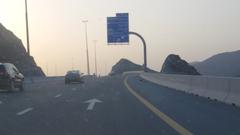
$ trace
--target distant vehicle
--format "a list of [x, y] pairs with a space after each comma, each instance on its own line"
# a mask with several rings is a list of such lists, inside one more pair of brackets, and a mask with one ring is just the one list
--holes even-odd
[[80, 74], [80, 71], [76, 70], [72, 70], [74, 71], [68, 71], [66, 75], [65, 76], [65, 84], [70, 84], [68, 83], [76, 82], [83, 83], [82, 78], [82, 74]]
[[0, 63], [0, 88], [7, 89], [10, 91], [14, 90], [14, 88], [19, 88], [20, 91], [23, 91], [24, 89], [24, 77], [14, 65], [10, 63]]

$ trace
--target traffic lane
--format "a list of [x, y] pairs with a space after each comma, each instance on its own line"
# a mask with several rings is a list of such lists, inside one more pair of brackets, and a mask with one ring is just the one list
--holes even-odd
[[[37, 133], [35, 134], [40, 134], [43, 132], [47, 134], [51, 134], [51, 130], [45, 131], [44, 126], [44, 125], [48, 127], [50, 127], [49, 126], [54, 128], [55, 127], [47, 124], [51, 122], [47, 122], [49, 119], [54, 121], [55, 119], [48, 116], [49, 110], [55, 106], [61, 107], [61, 104], [68, 104], [69, 100], [66, 101], [64, 98], [64, 94], [67, 94], [71, 92], [73, 88], [79, 89], [82, 86], [79, 84], [75, 84], [70, 86], [66, 86], [63, 81], [49, 81], [51, 82], [38, 83], [28, 87], [33, 89], [31, 89], [26, 89], [26, 91], [17, 97], [15, 102], [11, 102], [5, 103], [5, 106], [0, 106], [1, 109], [0, 116], [1, 121], [0, 122], [0, 134], [12, 134], [10, 135], [19, 134], [27, 134], [31, 135]], [[23, 98], [29, 97], [30, 95], [32, 100], [30, 102], [26, 102]], [[34, 89], [37, 84], [37, 86], [41, 85], [41, 89]], [[64, 113], [56, 115], [59, 117], [67, 111], [65, 110], [64, 109]], [[36, 116], [32, 114], [36, 113], [41, 115]], [[41, 110], [41, 107], [46, 108], [45, 110]], [[57, 97], [55, 96], [60, 94], [61, 92], [61, 96]], [[38, 130], [41, 126], [44, 127], [39, 130]], [[55, 110], [55, 114], [59, 112]], [[42, 115], [40, 114], [44, 113], [47, 115]], [[60, 120], [62, 119], [58, 119], [56, 120]], [[39, 126], [39, 124], [43, 125]], [[34, 132], [37, 131], [39, 132]]]
[[[11, 92], [0, 92], [0, 101], [2, 101], [2, 102], [1, 106], [3, 110], [9, 112], [7, 113], [11, 113], [13, 111], [8, 111], [8, 109], [17, 109], [26, 106], [30, 106], [47, 102], [49, 98], [55, 95], [55, 93], [61, 93], [62, 89], [55, 86], [57, 86], [61, 83], [63, 82], [59, 81], [53, 81], [51, 82], [37, 82], [30, 84], [26, 84], [25, 89], [25, 91], [21, 92], [20, 93], [17, 89]], [[0, 114], [2, 112], [1, 110]]]
[[177, 133], [168, 126], [154, 115], [133, 97], [128, 91], [124, 85], [121, 76], [115, 77], [106, 77], [101, 79], [97, 81], [95, 85], [89, 85], [88, 95], [83, 97], [88, 97], [100, 99], [102, 103], [97, 104], [95, 109], [92, 111], [87, 111], [85, 105], [84, 112], [84, 118], [87, 122], [86, 124], [81, 126], [81, 128], [86, 129], [83, 134], [117, 134], [121, 135], [123, 134], [130, 135], [161, 134], [173, 135]]
[[[148, 135], [157, 134], [162, 134], [173, 135], [177, 133], [168, 126], [154, 115], [140, 103], [129, 93], [124, 85], [121, 76], [115, 77], [106, 77], [96, 81], [95, 85], [88, 85], [87, 95], [82, 97], [84, 102], [88, 99], [95, 98], [99, 99], [103, 102], [97, 104], [93, 111], [87, 111], [87, 105], [83, 109], [83, 113], [81, 113], [85, 122], [85, 124], [81, 124], [79, 121], [80, 128], [82, 129], [82, 134], [90, 135], [91, 134], [116, 134], [123, 135], [121, 134], [132, 135], [141, 135], [150, 134]], [[73, 132], [73, 129], [68, 132], [77, 134], [79, 132]], [[75, 97], [72, 98], [75, 99]]]
[[165, 87], [154, 84], [146, 81], [137, 76], [129, 77], [128, 82], [140, 95], [144, 97], [148, 100], [160, 110], [182, 125], [195, 134], [214, 135], [212, 134], [227, 135], [225, 134], [232, 135], [240, 135], [240, 110], [238, 107], [234, 107], [223, 103], [217, 102], [201, 97], [194, 96], [190, 94], [186, 94], [186, 93]]
[[[27, 115], [30, 113], [37, 111], [37, 107], [41, 105], [45, 105], [49, 104], [53, 101], [54, 101], [56, 97], [55, 96], [64, 92], [60, 85], [64, 85], [64, 81], [60, 80], [56, 81], [53, 80], [49, 81], [42, 81], [41, 79], [41, 82], [36, 82], [31, 84], [27, 84], [24, 92], [20, 92], [16, 91], [12, 92], [6, 92], [0, 93], [0, 98], [2, 102], [0, 106], [0, 120], [1, 118], [0, 125], [0, 133], [5, 135], [5, 131], [10, 131], [10, 133], [14, 132], [16, 130], [12, 130], [13, 127], [19, 127], [19, 123], [15, 121], [19, 118], [21, 119], [22, 115]], [[24, 126], [24, 121], [23, 124]]]
[[[146, 135], [162, 134], [171, 135], [177, 134], [177, 133], [156, 117], [130, 94], [123, 85], [121, 77], [117, 77], [115, 78], [103, 78], [99, 80], [87, 82], [85, 87], [78, 88], [74, 92], [71, 88], [77, 86], [73, 85], [62, 85], [59, 87], [64, 87], [64, 92], [62, 96], [53, 100], [49, 100], [49, 104], [40, 104], [31, 112], [11, 120], [13, 122], [10, 129], [5, 128], [3, 134], [19, 134], [19, 133], [27, 135], [38, 134], [45, 134], [74, 135], [78, 134], [91, 135], [107, 134]], [[97, 104], [92, 111], [87, 111], [88, 104], [84, 103], [87, 99], [96, 98], [102, 101], [102, 103]]]
[[[14, 100], [11, 102], [5, 102], [5, 106], [0, 109], [2, 109], [0, 117], [1, 117], [1, 124], [0, 129], [1, 134], [20, 134], [18, 133], [24, 134], [41, 133], [43, 132], [47, 134], [52, 132], [52, 130], [58, 132], [63, 130], [60, 129], [64, 129], [65, 125], [72, 125], [61, 121], [69, 118], [63, 116], [66, 112], [68, 106], [76, 109], [76, 113], [71, 115], [74, 118], [75, 114], [79, 115], [77, 108], [80, 108], [77, 106], [82, 106], [82, 102], [77, 102], [79, 98], [83, 100], [82, 95], [78, 95], [77, 99], [73, 98], [76, 93], [80, 91], [84, 92], [89, 86], [93, 86], [93, 79], [88, 78], [88, 80], [83, 84], [76, 83], [69, 85], [65, 85], [63, 80], [59, 81], [51, 80], [47, 81], [41, 80], [32, 84], [27, 85], [26, 91], [23, 93], [10, 93], [8, 100]], [[31, 97], [33, 99], [30, 101], [26, 103], [24, 99], [27, 97]], [[52, 109], [54, 115], [49, 115]], [[53, 128], [59, 126], [60, 123], [61, 128]], [[66, 108], [62, 108], [61, 105], [66, 106]], [[33, 114], [38, 113], [37, 117]], [[98, 82], [100, 83], [104, 82], [104, 80]], [[16, 115], [19, 113], [24, 115]], [[39, 131], [39, 127], [43, 127]], [[18, 94], [14, 97], [13, 94]], [[73, 122], [76, 119], [72, 118]], [[47, 129], [49, 130], [44, 131], [43, 129]], [[51, 129], [48, 129], [50, 125]], [[11, 126], [13, 128], [7, 128]], [[30, 108], [30, 112], [28, 112]]]
[[[83, 96], [90, 91], [91, 91], [91, 87], [95, 84], [90, 80], [83, 85], [75, 83], [76, 84], [65, 85], [63, 81], [54, 87], [63, 89], [61, 96], [57, 98], [53, 97], [45, 104], [37, 104], [33, 111], [20, 117], [16, 116], [8, 120], [2, 128], [0, 127], [1, 134], [19, 134], [19, 133], [27, 135], [38, 134], [67, 134], [76, 133], [74, 134], [84, 133], [84, 128], [78, 128], [82, 121], [84, 124], [89, 121], [83, 112], [82, 114], [81, 111], [86, 111], [87, 106], [83, 102], [88, 99], [88, 96]], [[89, 128], [88, 132], [93, 130]], [[98, 82], [102, 84], [102, 80]], [[7, 128], [5, 127], [15, 127], [13, 128]], [[85, 85], [85, 87], [81, 87]]]
[[45, 101], [47, 100], [46, 96], [43, 96], [43, 99], [39, 100], [38, 99], [40, 98], [37, 98], [39, 95], [37, 91], [40, 91], [36, 89], [38, 88], [32, 89], [26, 88], [24, 92], [20, 92], [16, 90], [12, 92], [1, 92], [0, 95], [0, 101], [2, 101], [2, 103], [0, 107], [1, 111], [0, 112], [0, 120], [1, 118], [0, 124], [5, 124], [4, 121], [9, 121], [4, 119], [11, 118], [11, 116], [16, 114], [16, 113], [21, 111], [27, 108], [31, 107], [36, 104], [38, 104], [39, 101]]
[[[114, 123], [116, 128], [115, 132], [112, 133], [122, 135], [122, 134], [131, 135], [151, 135], [158, 134], [169, 135], [173, 135], [177, 134], [177, 133], [160, 119], [158, 118], [132, 95], [129, 92], [125, 86], [123, 82], [123, 79], [120, 77], [115, 78], [117, 80], [114, 80], [114, 77], [113, 78], [109, 78], [109, 83], [107, 86], [111, 89], [106, 89], [106, 93], [113, 93], [106, 95], [106, 96], [109, 101], [107, 102], [108, 104], [99, 110], [103, 113], [99, 113], [97, 118], [101, 118], [101, 115], [105, 117], [104, 119], [106, 119], [113, 120], [108, 124]], [[109, 125], [105, 125], [103, 120], [101, 125], [105, 126], [108, 130], [107, 126]], [[101, 130], [99, 131], [103, 131], [105, 130]]]

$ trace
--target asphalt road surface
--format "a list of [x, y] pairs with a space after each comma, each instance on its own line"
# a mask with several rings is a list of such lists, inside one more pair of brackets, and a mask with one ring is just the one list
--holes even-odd
[[15, 92], [0, 92], [0, 135], [172, 135], [185, 134], [208, 135], [240, 135], [240, 108], [209, 100], [205, 98], [195, 96], [154, 84], [141, 79], [137, 75], [125, 77], [120, 76], [96, 78], [87, 78], [84, 84], [76, 84], [64, 85], [64, 78], [46, 78], [36, 79], [32, 82], [30, 81], [26, 82], [26, 90], [23, 92], [13, 91]]

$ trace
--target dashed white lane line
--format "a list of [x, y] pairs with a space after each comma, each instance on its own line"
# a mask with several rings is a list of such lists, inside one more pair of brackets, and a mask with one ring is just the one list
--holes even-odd
[[61, 97], [63, 95], [59, 94], [54, 97], [56, 98]]
[[25, 114], [33, 110], [33, 108], [28, 108], [26, 109], [21, 111], [16, 114], [16, 115], [20, 116]]

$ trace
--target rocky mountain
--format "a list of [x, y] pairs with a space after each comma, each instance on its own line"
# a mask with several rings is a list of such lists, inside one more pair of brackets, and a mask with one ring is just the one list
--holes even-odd
[[1, 24], [0, 25], [0, 63], [13, 63], [24, 75], [25, 76], [45, 76], [45, 75], [41, 69], [41, 68], [37, 66], [35, 62], [33, 57], [29, 56], [26, 52], [21, 40], [15, 36], [12, 32], [8, 30]]
[[206, 75], [223, 76], [230, 76], [235, 77], [240, 76], [240, 50], [238, 50], [239, 51], [221, 53], [213, 56], [201, 62], [197, 62], [191, 63], [201, 74]]
[[[123, 72], [132, 71], [138, 71], [143, 70], [143, 66], [139, 65], [136, 64], [126, 59], [122, 59], [113, 66], [111, 71], [109, 75], [111, 75], [122, 74]], [[147, 69], [148, 72], [157, 72], [150, 69]]]
[[166, 59], [162, 67], [161, 73], [170, 74], [176, 74], [193, 75], [200, 75], [200, 74], [193, 66], [189, 65], [186, 61], [181, 59], [180, 56], [172, 54], [170, 54]]

